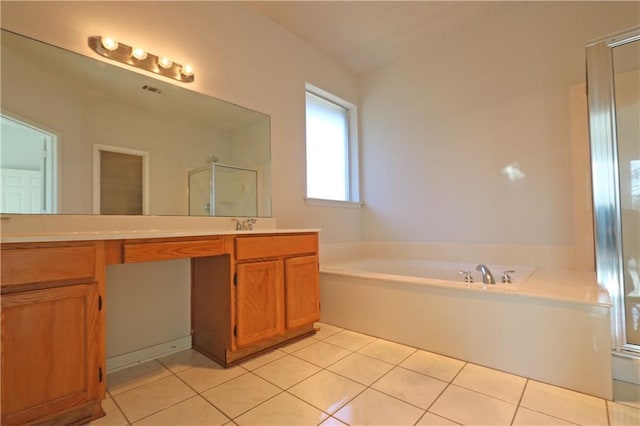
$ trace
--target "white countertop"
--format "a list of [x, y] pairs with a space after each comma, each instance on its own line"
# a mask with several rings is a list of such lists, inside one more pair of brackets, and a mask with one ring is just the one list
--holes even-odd
[[257, 218], [252, 230], [236, 230], [234, 222], [229, 218], [207, 217], [153, 216], [109, 216], [87, 215], [1, 215], [1, 242], [6, 243], [49, 242], [154, 238], [247, 234], [319, 232], [319, 229], [278, 229], [274, 218]]

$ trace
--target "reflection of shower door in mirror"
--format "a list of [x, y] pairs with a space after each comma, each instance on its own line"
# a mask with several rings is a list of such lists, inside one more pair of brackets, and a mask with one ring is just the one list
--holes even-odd
[[148, 214], [149, 209], [148, 194], [148, 152], [126, 148], [94, 144], [94, 167], [93, 210], [95, 214], [112, 215], [139, 215]]
[[189, 214], [197, 216], [207, 215], [224, 216], [243, 216], [248, 217], [257, 216], [257, 171], [253, 170], [217, 164], [212, 165], [189, 171]]
[[0, 213], [56, 213], [57, 196], [56, 183], [57, 170], [56, 151], [57, 140], [56, 136], [46, 131], [2, 114], [0, 118], [1, 129], [0, 154]]
[[189, 215], [194, 216], [210, 216], [214, 215], [211, 208], [213, 192], [212, 189], [212, 171], [211, 167], [208, 166], [193, 170], [188, 173], [188, 177], [189, 211]]
[[215, 214], [223, 216], [257, 216], [257, 171], [221, 165], [214, 165], [214, 188]]
[[587, 68], [588, 90], [596, 248], [596, 261], [598, 282], [607, 288], [612, 300], [612, 323], [616, 350], [623, 351], [640, 352], [640, 28], [589, 45], [587, 49]]
[[623, 290], [626, 337], [627, 342], [636, 345], [640, 345], [640, 40], [615, 47], [613, 53], [616, 133], [618, 160], [618, 171], [621, 217], [623, 279]]

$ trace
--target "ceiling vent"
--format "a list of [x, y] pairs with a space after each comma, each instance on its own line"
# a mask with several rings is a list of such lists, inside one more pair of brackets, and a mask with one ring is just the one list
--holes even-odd
[[148, 85], [144, 85], [141, 90], [145, 90], [153, 93], [160, 94], [162, 93], [162, 90], [158, 88], [151, 86]]

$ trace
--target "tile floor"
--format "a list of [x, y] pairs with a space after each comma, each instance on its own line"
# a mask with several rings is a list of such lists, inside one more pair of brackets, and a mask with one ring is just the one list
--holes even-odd
[[419, 425], [640, 425], [640, 406], [637, 387], [629, 390], [622, 403], [612, 402], [409, 347], [324, 324], [318, 324], [320, 331], [314, 336], [276, 350], [229, 369], [224, 369], [193, 350], [184, 351], [108, 375], [108, 396], [102, 405], [108, 415], [91, 425]]

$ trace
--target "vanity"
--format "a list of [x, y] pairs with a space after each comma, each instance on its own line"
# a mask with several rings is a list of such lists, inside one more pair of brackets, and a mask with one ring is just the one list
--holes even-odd
[[[319, 318], [318, 230], [277, 230], [231, 231], [201, 228], [175, 231], [136, 231], [74, 232], [16, 234], [3, 232], [1, 249], [2, 337], [2, 392], [1, 421], [3, 425], [26, 424], [82, 424], [105, 415], [100, 405], [106, 390], [105, 353], [105, 318], [109, 303], [105, 299], [106, 269], [111, 265], [191, 258], [191, 323], [193, 348], [226, 367], [287, 342], [315, 333], [313, 325]], [[34, 222], [34, 217], [9, 217], [9, 221], [18, 220]]]

